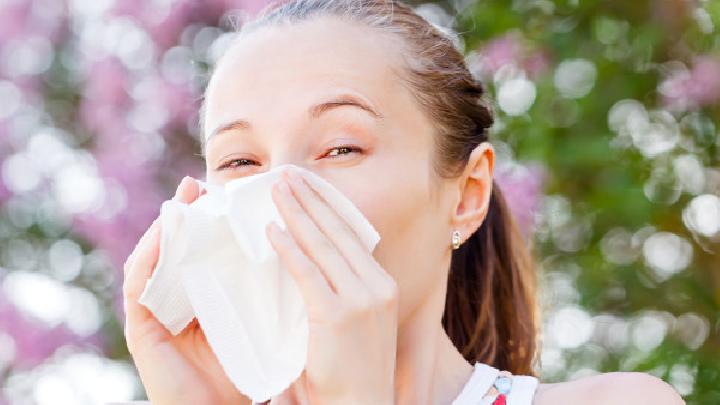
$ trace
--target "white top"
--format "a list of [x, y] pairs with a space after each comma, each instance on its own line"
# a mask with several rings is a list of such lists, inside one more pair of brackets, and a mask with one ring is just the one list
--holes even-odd
[[[471, 376], [456, 399], [450, 405], [491, 405], [497, 396], [489, 396], [484, 398], [500, 373], [500, 370], [489, 365], [480, 362], [476, 362]], [[536, 377], [527, 375], [511, 375], [512, 382], [510, 390], [507, 394], [506, 399], [506, 405], [532, 405], [535, 392], [539, 382]], [[253, 401], [252, 405], [260, 405]]]
[[[501, 371], [489, 365], [476, 361], [472, 375], [457, 398], [452, 403], [452, 405], [491, 405], [495, 398], [491, 397], [482, 399], [493, 385], [500, 372]], [[531, 405], [539, 381], [536, 377], [525, 375], [511, 375], [512, 383], [511, 388], [506, 397], [506, 405]]]

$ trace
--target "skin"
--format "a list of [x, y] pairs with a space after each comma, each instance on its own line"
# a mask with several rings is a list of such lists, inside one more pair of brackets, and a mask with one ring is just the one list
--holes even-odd
[[[382, 236], [373, 253], [364, 251], [356, 236], [306, 179], [288, 173], [273, 189], [274, 200], [288, 227], [287, 232], [270, 225], [266, 233], [284, 265], [296, 280], [308, 308], [310, 323], [310, 342], [307, 367], [299, 379], [270, 403], [449, 404], [460, 392], [474, 369], [452, 344], [441, 325], [451, 253], [451, 232], [458, 229], [464, 242], [482, 223], [487, 213], [494, 165], [494, 151], [488, 142], [475, 147], [460, 177], [440, 180], [432, 170], [433, 125], [397, 75], [402, 68], [399, 43], [369, 28], [328, 17], [290, 26], [258, 30], [231, 47], [218, 65], [206, 92], [205, 133], [213, 134], [206, 146], [207, 181], [221, 183], [258, 173], [289, 162], [320, 174], [351, 199]], [[251, 403], [234, 390], [220, 368], [196, 322], [174, 338], [136, 301], [157, 260], [160, 229], [157, 220], [142, 238], [125, 265], [126, 338], [149, 398], [155, 403]], [[682, 398], [664, 381], [643, 373], [609, 373], [556, 384], [539, 384], [533, 404], [682, 404]], [[179, 186], [175, 198], [188, 204], [200, 196], [197, 184], [187, 177]], [[313, 115], [308, 112], [309, 107], [338, 97], [349, 94], [366, 105], [366, 109], [346, 102], [328, 105]]]

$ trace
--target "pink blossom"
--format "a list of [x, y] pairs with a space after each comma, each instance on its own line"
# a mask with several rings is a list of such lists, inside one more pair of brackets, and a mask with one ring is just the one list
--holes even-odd
[[115, 15], [128, 15], [134, 17], [148, 30], [158, 49], [165, 50], [178, 43], [179, 36], [185, 28], [195, 22], [216, 22], [226, 9], [226, 1], [222, 0], [209, 1], [181, 0], [174, 2], [170, 10], [163, 10], [164, 6], [159, 8], [151, 2], [139, 0], [128, 0], [117, 2], [113, 11]]
[[61, 36], [64, 20], [61, 16], [66, 12], [64, 2], [53, 0], [16, 1], [0, 2], [0, 44], [7, 44], [10, 40], [22, 39], [28, 36], [44, 36], [53, 43], [57, 43]]
[[481, 53], [484, 58], [484, 63], [483, 68], [489, 72], [494, 73], [500, 69], [504, 65], [515, 63], [520, 59], [522, 50], [519, 34], [512, 32], [494, 39], [489, 42], [482, 48]]
[[523, 67], [528, 74], [531, 79], [536, 79], [540, 75], [548, 70], [550, 66], [550, 58], [548, 52], [544, 50], [536, 50], [528, 55], [524, 60]]
[[500, 188], [514, 218], [523, 235], [527, 238], [532, 234], [535, 215], [539, 206], [539, 203], [542, 196], [545, 172], [542, 166], [533, 164], [527, 166], [511, 167], [497, 170], [494, 177], [497, 185]]
[[[80, 85], [75, 82], [63, 83], [74, 86], [69, 93], [80, 97], [74, 118], [65, 130], [76, 133], [82, 142], [88, 134], [91, 140], [81, 146], [93, 154], [99, 175], [107, 184], [118, 184], [126, 195], [126, 207], [115, 215], [105, 219], [92, 212], [84, 212], [71, 218], [73, 235], [107, 253], [116, 271], [116, 280], [122, 280], [122, 265], [142, 234], [158, 215], [162, 201], [171, 197], [179, 180], [185, 175], [204, 178], [202, 160], [193, 154], [199, 152], [197, 142], [187, 135], [187, 120], [197, 113], [199, 96], [190, 86], [168, 82], [152, 68], [141, 73], [130, 72], [120, 60], [110, 57], [100, 60], [85, 60], [82, 52], [65, 56], [74, 59]], [[110, 14], [129, 16], [148, 32], [157, 51], [155, 65], [163, 51], [178, 44], [183, 30], [192, 24], [213, 25], [230, 9], [241, 9], [252, 15], [268, 3], [264, 0], [181, 0], [173, 2], [165, 12], [154, 2], [139, 0], [116, 0]], [[10, 369], [27, 369], [41, 364], [59, 348], [68, 345], [101, 347], [103, 330], [89, 337], [80, 337], [64, 326], [51, 327], [16, 308], [0, 291], [0, 330], [10, 335], [16, 346], [16, 358]], [[0, 6], [0, 43], [5, 44], [31, 36], [48, 38], [56, 51], [72, 51], [74, 45], [83, 45], [69, 25], [72, 21], [66, 2], [54, 0], [12, 0]], [[155, 134], [143, 134], [131, 126], [128, 114], [137, 108], [139, 102], [156, 105], [167, 111], [167, 120], [158, 128], [151, 129], [161, 134], [166, 146], [163, 156], [147, 159], [138, 158], [138, 139]], [[44, 74], [12, 77], [13, 84], [21, 90], [25, 104], [42, 107], [48, 82]], [[11, 155], [23, 145], [8, 142], [11, 118], [0, 122], [0, 158]], [[122, 320], [122, 282], [114, 283], [112, 304], [115, 315]], [[134, 99], [129, 92], [139, 80], [155, 81], [153, 90]], [[0, 179], [0, 202], [12, 195]], [[0, 268], [0, 282], [3, 275]]]
[[527, 41], [517, 31], [511, 31], [499, 37], [492, 39], [481, 48], [479, 52], [482, 58], [482, 71], [484, 75], [492, 76], [505, 65], [514, 65], [522, 69], [533, 79], [548, 69], [549, 65], [549, 58], [546, 52], [541, 50], [532, 49]]
[[169, 115], [169, 122], [174, 122], [185, 128], [187, 117], [196, 116], [200, 106], [198, 95], [192, 92], [189, 86], [184, 86], [171, 83], [163, 79], [158, 79], [158, 101], [167, 108]]
[[98, 333], [87, 337], [79, 337], [63, 326], [49, 327], [41, 322], [22, 313], [5, 298], [0, 289], [0, 330], [8, 334], [14, 340], [15, 352], [13, 364], [13, 369], [25, 369], [34, 367], [40, 364], [60, 347], [68, 345], [100, 347], [101, 343]]
[[88, 130], [101, 133], [107, 130], [117, 127], [119, 119], [123, 111], [130, 107], [130, 100], [127, 90], [129, 83], [127, 72], [120, 62], [114, 58], [108, 58], [94, 63], [89, 67], [79, 108], [79, 118]]
[[[10, 156], [12, 150], [10, 145], [7, 141], [7, 134], [8, 132], [6, 124], [4, 121], [0, 121], [0, 157]], [[0, 202], [3, 202], [10, 197], [12, 193], [10, 191], [4, 183], [1, 174], [0, 176]]]
[[21, 36], [27, 29], [26, 24], [26, 20], [32, 5], [32, 2], [22, 2], [18, 1], [5, 6], [0, 7], [0, 41], [3, 42]]
[[663, 104], [668, 108], [676, 111], [691, 110], [720, 102], [720, 58], [707, 55], [695, 57], [692, 69], [675, 71], [660, 84], [659, 88], [662, 98]]

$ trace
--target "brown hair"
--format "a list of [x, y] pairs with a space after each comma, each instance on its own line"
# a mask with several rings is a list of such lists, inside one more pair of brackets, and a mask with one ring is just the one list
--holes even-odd
[[[484, 87], [469, 72], [462, 54], [455, 46], [452, 37], [413, 11], [409, 5], [393, 0], [294, 0], [286, 3], [271, 3], [254, 19], [241, 27], [240, 36], [260, 27], [298, 22], [322, 16], [338, 17], [350, 22], [358, 22], [391, 34], [387, 38], [398, 39], [405, 51], [402, 55], [406, 65], [400, 76], [426, 112], [436, 126], [434, 170], [438, 176], [446, 178], [458, 177], [466, 165], [470, 154], [475, 147], [488, 139], [488, 131], [493, 122], [491, 108], [483, 101]], [[537, 353], [536, 340], [538, 323], [535, 296], [535, 275], [532, 261], [524, 240], [513, 220], [499, 188], [493, 184], [488, 212], [483, 224], [452, 255], [445, 307], [442, 323], [452, 342], [469, 362], [479, 361], [516, 374], [536, 375], [533, 368]]]

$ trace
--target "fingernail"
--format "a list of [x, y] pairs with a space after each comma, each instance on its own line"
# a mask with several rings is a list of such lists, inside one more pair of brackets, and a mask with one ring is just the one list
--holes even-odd
[[179, 196], [180, 192], [184, 186], [184, 184], [186, 184], [193, 179], [189, 176], [186, 176], [182, 178], [182, 179], [178, 186], [177, 186], [175, 194], [173, 198], [174, 199], [175, 199]]
[[273, 243], [274, 244], [278, 239], [282, 240], [283, 235], [283, 231], [282, 230], [277, 223], [273, 221], [269, 223], [267, 229], [268, 235]]

